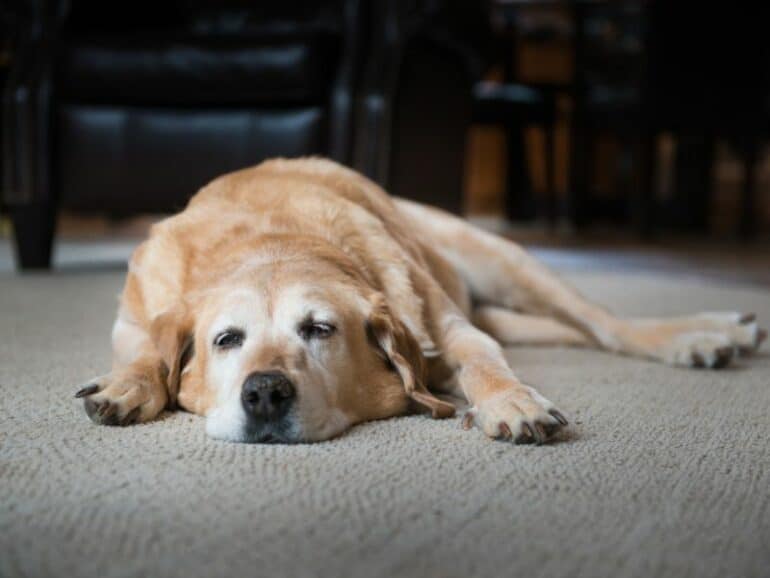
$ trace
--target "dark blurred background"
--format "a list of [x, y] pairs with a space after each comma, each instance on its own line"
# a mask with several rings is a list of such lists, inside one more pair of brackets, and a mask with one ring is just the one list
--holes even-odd
[[348, 0], [263, 2], [240, 0], [138, 1], [58, 0], [1, 0], [0, 5], [0, 81], [3, 96], [0, 129], [2, 133], [0, 238], [21, 268], [48, 268], [54, 240], [141, 236], [150, 220], [182, 208], [194, 191], [215, 176], [274, 156], [325, 155], [360, 170], [396, 194], [447, 208], [536, 243], [561, 246], [587, 243], [600, 248], [625, 243], [638, 247], [657, 246], [722, 247], [722, 260], [745, 253], [759, 259], [767, 253], [770, 224], [770, 51], [762, 3], [689, 3], [672, 1], [528, 0]]

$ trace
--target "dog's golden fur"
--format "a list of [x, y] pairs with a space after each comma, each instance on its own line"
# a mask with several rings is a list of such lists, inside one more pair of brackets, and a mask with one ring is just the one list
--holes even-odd
[[[113, 332], [114, 364], [111, 372], [80, 391], [90, 417], [99, 424], [122, 424], [151, 420], [166, 407], [178, 406], [207, 418], [207, 431], [215, 437], [239, 441], [311, 441], [333, 437], [354, 423], [422, 410], [440, 418], [453, 415], [453, 406], [430, 392], [443, 391], [465, 396], [471, 407], [462, 423], [478, 425], [488, 436], [542, 442], [567, 424], [563, 414], [533, 388], [520, 382], [506, 363], [498, 342], [587, 345], [687, 366], [722, 367], [736, 352], [754, 351], [764, 336], [753, 317], [732, 313], [713, 313], [669, 320], [622, 320], [585, 300], [511, 242], [486, 234], [447, 214], [403, 200], [392, 200], [373, 182], [331, 161], [310, 158], [270, 161], [216, 179], [198, 192], [183, 212], [154, 226], [148, 239], [133, 255]], [[296, 404], [280, 427], [250, 423], [241, 405], [241, 387], [250, 374], [280, 370], [297, 388]], [[211, 344], [218, 334], [234, 326], [244, 340], [237, 349], [222, 350]], [[334, 334], [324, 339], [303, 339], [300, 328], [319, 321]]]

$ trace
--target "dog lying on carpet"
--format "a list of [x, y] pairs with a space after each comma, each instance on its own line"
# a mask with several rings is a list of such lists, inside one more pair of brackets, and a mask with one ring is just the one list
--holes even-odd
[[505, 359], [500, 344], [548, 344], [589, 346], [686, 367], [721, 368], [737, 353], [753, 353], [766, 336], [752, 314], [710, 313], [672, 319], [620, 319], [579, 295], [512, 242], [484, 232], [451, 215], [412, 202], [392, 198], [367, 178], [326, 159], [273, 160], [219, 178], [201, 189], [183, 212], [152, 227], [151, 236], [133, 254], [112, 335], [114, 355], [113, 371], [78, 391], [90, 419], [102, 425], [124, 425], [152, 420], [165, 408], [177, 407], [206, 417], [206, 431], [214, 438], [244, 442], [297, 442], [329, 439], [357, 423], [423, 410], [440, 419], [454, 415], [453, 405], [434, 396], [435, 391], [464, 396], [471, 406], [461, 421], [466, 430], [475, 424], [488, 436], [523, 443], [543, 443], [568, 423], [553, 403], [517, 378]]

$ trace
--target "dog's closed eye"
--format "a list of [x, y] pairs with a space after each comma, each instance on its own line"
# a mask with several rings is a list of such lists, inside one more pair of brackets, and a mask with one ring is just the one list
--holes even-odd
[[242, 330], [235, 328], [229, 328], [217, 334], [214, 340], [213, 344], [217, 349], [224, 350], [240, 347], [243, 343], [245, 334]]
[[308, 341], [315, 339], [325, 339], [331, 337], [336, 332], [337, 328], [331, 323], [316, 321], [309, 319], [302, 322], [297, 329], [298, 334], [303, 340]]

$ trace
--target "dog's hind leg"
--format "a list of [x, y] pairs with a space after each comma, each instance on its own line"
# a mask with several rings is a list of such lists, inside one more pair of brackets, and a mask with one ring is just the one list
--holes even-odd
[[582, 347], [596, 345], [584, 333], [568, 325], [562, 323], [552, 318], [535, 316], [518, 313], [508, 309], [492, 306], [480, 306], [473, 310], [472, 321], [474, 325], [491, 336], [503, 345], [570, 346]]
[[758, 328], [754, 316], [737, 313], [709, 313], [672, 319], [622, 319], [584, 298], [575, 290], [513, 242], [477, 229], [464, 221], [441, 211], [399, 199], [398, 207], [432, 243], [428, 243], [455, 268], [464, 279], [476, 301], [536, 315], [550, 317], [579, 331], [598, 346], [609, 351], [655, 359], [676, 365], [691, 366], [720, 367], [729, 362], [735, 351], [749, 353], [755, 350], [767, 334]]

